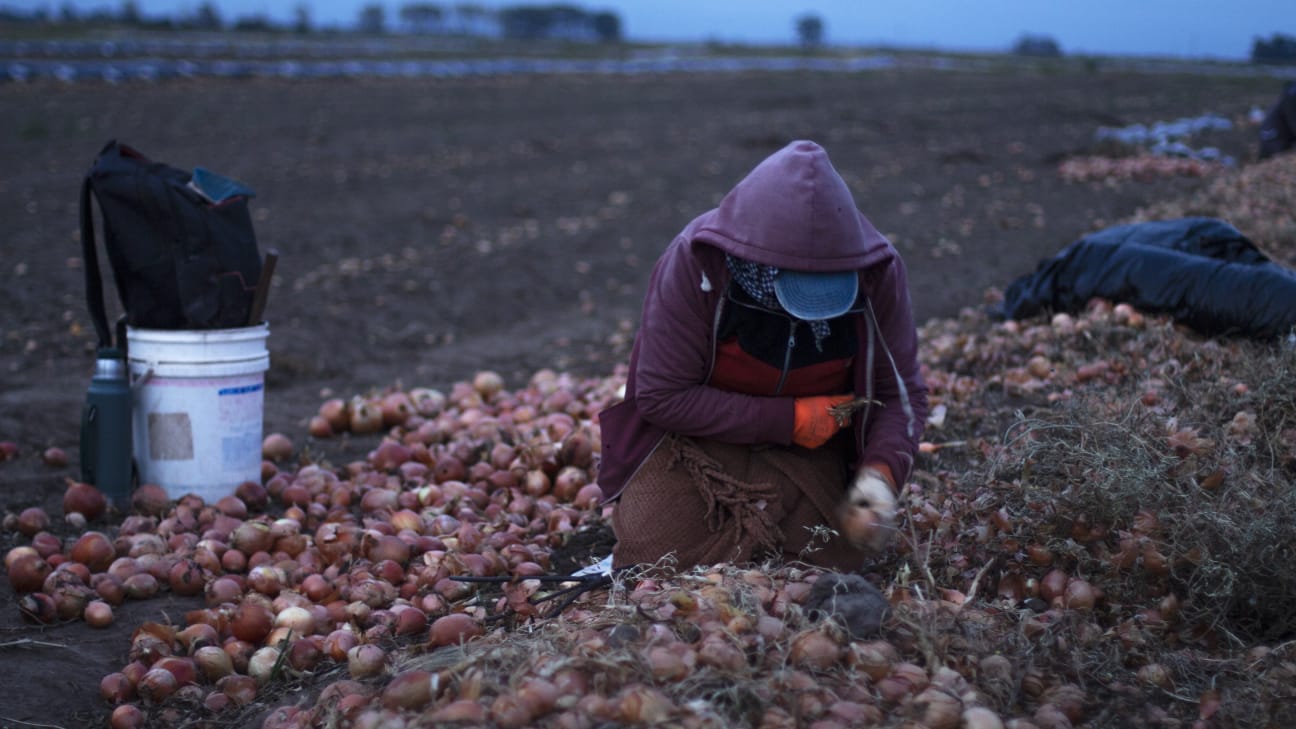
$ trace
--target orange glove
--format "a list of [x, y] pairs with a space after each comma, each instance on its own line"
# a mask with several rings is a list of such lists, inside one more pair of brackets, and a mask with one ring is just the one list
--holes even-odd
[[852, 394], [835, 395], [797, 398], [794, 402], [794, 426], [792, 440], [794, 444], [811, 449], [820, 447], [839, 431], [843, 426], [831, 412], [832, 407], [846, 403], [854, 399]]

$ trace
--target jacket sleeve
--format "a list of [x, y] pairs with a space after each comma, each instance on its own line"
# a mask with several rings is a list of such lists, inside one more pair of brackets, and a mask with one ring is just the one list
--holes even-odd
[[725, 391], [705, 385], [712, 365], [715, 318], [722, 293], [721, 282], [706, 277], [699, 256], [715, 254], [720, 261], [723, 254], [714, 249], [693, 250], [702, 246], [678, 237], [658, 262], [650, 279], [639, 332], [639, 355], [634, 372], [636, 405], [642, 417], [656, 426], [678, 434], [740, 444], [768, 443], [786, 445], [791, 442], [794, 400], [787, 397], [759, 397]]
[[[921, 373], [918, 357], [918, 343], [905, 267], [898, 254], [881, 273], [878, 282], [871, 287], [870, 299], [876, 316], [881, 345], [874, 358], [873, 376], [875, 385], [874, 397], [884, 405], [874, 408], [870, 419], [866, 424], [859, 464], [882, 462], [889, 467], [898, 485], [903, 485], [909, 477], [928, 414], [927, 387]], [[896, 376], [897, 370], [904, 383], [903, 395]], [[903, 400], [906, 395], [908, 400], [907, 409]]]

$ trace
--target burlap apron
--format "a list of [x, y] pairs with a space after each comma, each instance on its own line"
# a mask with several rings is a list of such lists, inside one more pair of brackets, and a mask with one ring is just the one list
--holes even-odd
[[867, 555], [821, 527], [838, 528], [836, 512], [844, 493], [846, 476], [842, 451], [830, 446], [812, 450], [796, 447], [751, 447], [669, 434], [631, 479], [614, 507], [611, 523], [618, 539], [613, 551], [613, 566], [656, 565], [683, 570], [699, 565], [753, 563], [772, 557], [800, 561], [840, 571], [856, 571]]

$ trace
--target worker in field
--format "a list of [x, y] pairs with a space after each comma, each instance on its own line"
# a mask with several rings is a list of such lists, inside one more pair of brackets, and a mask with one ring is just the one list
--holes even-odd
[[842, 571], [858, 570], [868, 555], [884, 548], [895, 532], [897, 488], [909, 477], [928, 408], [905, 269], [899, 253], [858, 210], [850, 191], [821, 146], [811, 141], [794, 141], [761, 162], [711, 210], [694, 219], [678, 234], [654, 266], [632, 355], [624, 401], [600, 413], [602, 456], [598, 479], [606, 500], [615, 502], [613, 567], [671, 563], [677, 568], [778, 558], [799, 560]]

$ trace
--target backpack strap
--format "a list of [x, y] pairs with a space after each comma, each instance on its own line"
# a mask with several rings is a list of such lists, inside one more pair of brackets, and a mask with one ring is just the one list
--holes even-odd
[[100, 348], [111, 347], [113, 342], [112, 333], [108, 325], [103, 296], [103, 291], [94, 228], [91, 198], [91, 175], [87, 174], [82, 183], [80, 206], [80, 225], [86, 283], [87, 302], [93, 324], [97, 333]]

